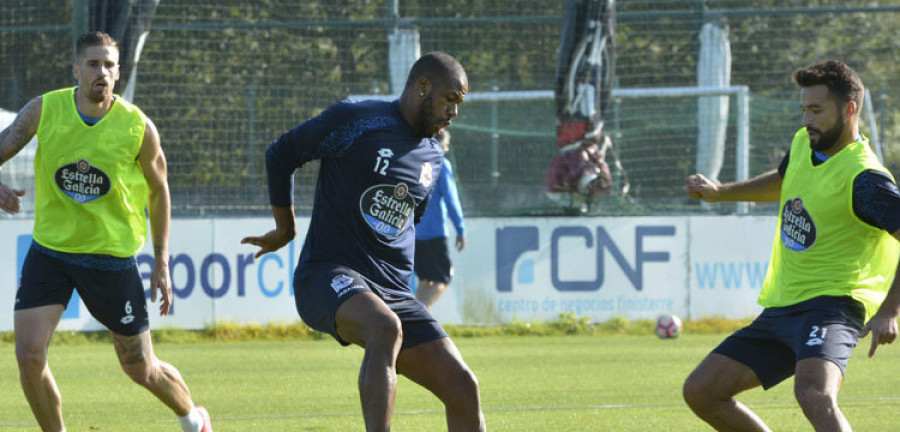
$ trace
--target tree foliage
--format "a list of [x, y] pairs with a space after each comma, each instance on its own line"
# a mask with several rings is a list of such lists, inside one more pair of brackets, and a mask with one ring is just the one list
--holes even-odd
[[[267, 207], [263, 158], [264, 149], [276, 136], [350, 94], [390, 93], [388, 35], [396, 28], [417, 28], [422, 52], [441, 50], [458, 57], [468, 71], [471, 91], [554, 89], [563, 1], [515, 0], [401, 0], [395, 17], [384, 0], [289, 1], [283, 0], [162, 0], [139, 64], [135, 102], [157, 122], [170, 163], [170, 180], [178, 211]], [[865, 10], [878, 4], [867, 0], [820, 0], [800, 3], [792, 0], [634, 0], [617, 2], [616, 73], [618, 87], [695, 86], [700, 28], [707, 20], [724, 20], [728, 25], [732, 54], [732, 84], [748, 85], [751, 91], [753, 175], [775, 165], [799, 123], [796, 89], [790, 77], [795, 68], [834, 57], [853, 65], [871, 90], [890, 169], [900, 165], [900, 147], [892, 143], [900, 131], [900, 115], [890, 108], [897, 99], [899, 45], [894, 35], [900, 16], [896, 7]], [[528, 207], [529, 203], [508, 201], [520, 190], [536, 206], [544, 205], [540, 191], [543, 171], [555, 151], [553, 104], [544, 102], [505, 104], [495, 116], [489, 103], [464, 104], [459, 124], [470, 126], [454, 132], [454, 154], [469, 213], [495, 214]], [[33, 96], [71, 83], [72, 0], [46, 0], [39, 6], [28, 0], [0, 0], [0, 107], [15, 111]], [[652, 100], [632, 106], [615, 115], [621, 138], [616, 144], [635, 186], [634, 197], [645, 202], [681, 199], [672, 183], [693, 169], [692, 126], [672, 114], [696, 111], [695, 100]], [[316, 167], [303, 167], [297, 181], [301, 212], [315, 183]], [[490, 164], [492, 148], [500, 152], [499, 185]]]

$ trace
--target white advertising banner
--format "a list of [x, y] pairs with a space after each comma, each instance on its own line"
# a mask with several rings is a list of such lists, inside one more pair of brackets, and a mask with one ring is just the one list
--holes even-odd
[[[515, 321], [553, 321], [566, 312], [600, 322], [618, 316], [630, 319], [654, 318], [661, 313], [673, 313], [688, 319], [714, 315], [743, 319], [760, 311], [755, 302], [767, 267], [775, 217], [697, 216], [691, 217], [553, 218], [468, 218], [468, 243], [465, 251], [451, 251], [455, 272], [450, 288], [431, 310], [441, 322], [453, 324], [491, 324]], [[171, 315], [160, 318], [157, 305], [149, 304], [152, 328], [200, 329], [222, 321], [244, 324], [291, 323], [299, 321], [293, 298], [293, 274], [308, 224], [308, 218], [298, 218], [298, 238], [280, 251], [255, 259], [256, 247], [239, 244], [243, 236], [264, 234], [274, 226], [269, 218], [174, 219], [170, 239], [170, 271], [175, 300]], [[19, 272], [31, 242], [32, 220], [0, 220], [0, 311], [0, 331], [12, 331], [12, 313]], [[66, 330], [102, 330], [75, 293], [58, 328]], [[137, 257], [139, 270], [148, 288], [153, 251], [149, 243]]]
[[756, 303], [767, 271], [776, 229], [776, 218], [772, 216], [705, 216], [689, 218], [690, 236], [690, 312], [688, 316], [694, 319], [716, 315], [731, 318], [744, 318], [757, 315], [763, 309]]
[[594, 321], [604, 321], [616, 316], [631, 318], [653, 318], [662, 313], [673, 313], [686, 316], [688, 304], [687, 292], [688, 268], [686, 218], [524, 218], [476, 219], [467, 221], [470, 239], [469, 247], [455, 259], [457, 273], [452, 287], [463, 290], [462, 322], [474, 324], [519, 321], [551, 321], [565, 312], [587, 317]]
[[[167, 328], [202, 329], [220, 321], [240, 323], [288, 323], [300, 321], [294, 304], [292, 284], [293, 274], [304, 236], [300, 236], [279, 251], [254, 259], [256, 247], [240, 244], [241, 238], [252, 235], [262, 235], [274, 227], [274, 222], [264, 218], [250, 219], [173, 219], [170, 237], [170, 270], [174, 301], [173, 308], [168, 316], [159, 317], [158, 304], [148, 304], [152, 328]], [[0, 331], [8, 331], [13, 329], [12, 310], [21, 267], [30, 244], [33, 221], [3, 220], [0, 224], [0, 244], [6, 245], [0, 252], [0, 269], [2, 292], [0, 296], [0, 309], [7, 312], [0, 315]], [[104, 330], [103, 326], [91, 317], [76, 291], [69, 303], [58, 328], [64, 330]], [[149, 280], [153, 261], [150, 241], [136, 257], [139, 269], [149, 296]], [[302, 218], [297, 220], [299, 232], [305, 233], [309, 219]]]

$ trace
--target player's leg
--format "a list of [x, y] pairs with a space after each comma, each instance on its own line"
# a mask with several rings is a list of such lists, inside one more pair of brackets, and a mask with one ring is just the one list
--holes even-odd
[[396, 362], [403, 338], [399, 318], [385, 304], [382, 300], [370, 291], [360, 291], [350, 296], [338, 306], [334, 320], [337, 333], [342, 340], [364, 347], [365, 351], [360, 369], [358, 383], [361, 403], [367, 431], [386, 431], [390, 429], [397, 385]]
[[19, 370], [21, 386], [32, 411], [42, 430], [47, 431], [64, 431], [60, 393], [47, 362], [49, 344], [54, 330], [58, 324], [64, 310], [64, 305], [55, 304], [14, 311], [14, 322], [15, 347]]
[[402, 350], [398, 356], [397, 367], [399, 372], [432, 392], [444, 403], [448, 427], [448, 431], [485, 431], [485, 423], [480, 403], [480, 393], [476, 377], [466, 364], [458, 350], [449, 337], [443, 337], [423, 343]]
[[426, 307], [430, 309], [447, 289], [448, 285], [445, 283], [428, 280], [420, 279], [416, 293], [416, 298], [423, 303]]
[[111, 331], [114, 346], [120, 364], [124, 372], [136, 383], [147, 389], [179, 416], [187, 415], [193, 406], [189, 390], [178, 370], [169, 364], [160, 360], [156, 357], [153, 349], [149, 330], [129, 337]]
[[28, 253], [22, 267], [21, 284], [16, 294], [14, 320], [15, 347], [22, 388], [36, 419], [44, 431], [56, 431], [65, 430], [62, 415], [60, 392], [48, 365], [47, 359], [50, 340], [72, 295], [74, 285], [62, 269], [63, 263], [56, 259], [38, 251], [33, 246]]
[[136, 266], [132, 265], [122, 270], [97, 270], [86, 268], [71, 268], [70, 272], [86, 306], [93, 316], [109, 329], [121, 368], [134, 382], [147, 389], [175, 413], [180, 419], [184, 431], [211, 431], [204, 408], [194, 406], [189, 389], [177, 369], [156, 357], [152, 344], [149, 328], [149, 318], [143, 284]]
[[751, 368], [726, 356], [713, 352], [704, 359], [689, 376], [684, 383], [683, 394], [685, 401], [695, 414], [717, 430], [770, 431], [761, 419], [744, 405], [733, 398], [740, 392], [762, 385], [760, 380]]
[[798, 402], [802, 408], [805, 415], [817, 431], [851, 431], [850, 424], [839, 409], [837, 403], [838, 395], [847, 363], [853, 350], [858, 343], [864, 320], [865, 314], [863, 305], [849, 297], [822, 297], [805, 302], [812, 307], [797, 320], [801, 324], [794, 326], [791, 331], [798, 360], [796, 366], [794, 391]]
[[734, 399], [735, 394], [760, 386], [769, 389], [794, 374], [796, 358], [790, 344], [779, 338], [779, 331], [792, 324], [790, 319], [767, 309], [749, 325], [739, 330], [727, 338], [708, 355], [686, 380], [683, 391], [685, 400], [698, 416], [718, 430], [769, 431], [764, 422], [744, 405]]
[[153, 349], [150, 332], [147, 330], [137, 335], [127, 336], [110, 331], [113, 341], [116, 353], [123, 371], [136, 383], [147, 389], [174, 412], [179, 417], [183, 431], [212, 432], [209, 416], [203, 407], [194, 406], [189, 389], [178, 370], [173, 366], [156, 357]]
[[423, 303], [429, 310], [433, 305], [447, 289], [452, 276], [452, 264], [450, 260], [448, 244], [445, 236], [431, 239], [416, 241], [416, 247], [415, 270], [420, 280], [416, 292], [416, 298]]
[[838, 407], [837, 399], [843, 376], [839, 367], [831, 361], [819, 358], [808, 358], [798, 362], [795, 377], [794, 393], [806, 417], [817, 431], [851, 431], [851, 426]]

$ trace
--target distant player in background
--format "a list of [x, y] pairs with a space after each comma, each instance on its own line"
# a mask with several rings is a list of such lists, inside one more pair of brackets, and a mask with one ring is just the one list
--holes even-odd
[[[446, 221], [449, 216], [456, 232], [455, 244], [457, 251], [462, 251], [466, 244], [466, 231], [456, 183], [450, 161], [445, 156], [440, 174], [421, 220], [416, 226], [415, 271], [419, 279], [417, 286], [416, 297], [430, 309], [437, 300], [447, 289], [453, 275], [453, 269], [447, 242]], [[451, 134], [446, 130], [436, 135], [445, 155], [449, 152]]]
[[739, 201], [780, 201], [779, 225], [768, 270], [758, 301], [764, 310], [751, 324], [728, 337], [699, 364], [684, 383], [684, 397], [693, 412], [718, 430], [769, 431], [760, 418], [733, 397], [738, 393], [760, 386], [767, 389], [794, 375], [794, 393], [807, 418], [817, 431], [848, 431], [852, 429], [836, 403], [848, 359], [859, 338], [871, 333], [870, 358], [879, 344], [891, 344], [897, 336], [900, 311], [900, 280], [896, 277], [900, 252], [900, 194], [892, 176], [879, 162], [858, 127], [864, 86], [850, 66], [831, 60], [795, 71], [794, 78], [799, 87], [804, 127], [798, 131], [779, 168], [747, 181], [717, 185], [697, 173], [688, 178], [684, 189], [690, 197], [708, 202]]
[[[143, 284], [134, 256], [143, 246], [147, 235], [146, 212], [148, 208], [153, 238], [155, 264], [151, 274], [151, 300], [161, 297], [160, 315], [168, 315], [172, 299], [168, 265], [168, 240], [171, 204], [167, 182], [167, 166], [154, 123], [135, 106], [111, 93], [119, 74], [119, 54], [117, 42], [103, 32], [83, 34], [77, 41], [73, 72], [79, 86], [52, 91], [29, 101], [10, 126], [0, 133], [0, 165], [18, 153], [36, 134], [39, 144], [35, 159], [36, 194], [33, 242], [25, 260], [15, 302], [14, 323], [16, 350], [22, 388], [41, 429], [45, 431], [64, 431], [60, 393], [47, 362], [50, 339], [75, 288], [92, 315], [110, 330], [121, 367], [132, 380], [149, 390], [180, 417], [182, 429], [187, 432], [212, 432], [207, 410], [194, 405], [188, 388], [177, 369], [154, 356], [149, 329], [149, 318]], [[0, 184], [0, 209], [10, 213], [18, 213], [24, 191]]]
[[423, 56], [414, 63], [400, 99], [392, 102], [375, 101], [339, 102], [279, 137], [266, 152], [269, 191], [276, 227], [262, 236], [244, 238], [242, 242], [261, 247], [255, 257], [282, 248], [296, 236], [292, 176], [295, 169], [316, 158], [321, 161], [310, 223], [294, 277], [295, 300], [300, 317], [311, 327], [330, 334], [342, 345], [357, 344], [365, 350], [357, 382], [367, 431], [385, 431], [390, 429], [399, 372], [432, 392], [444, 403], [449, 431], [476, 431], [485, 429], [477, 380], [438, 322], [410, 291], [415, 242], [414, 220], [422, 217], [428, 196], [441, 172], [442, 150], [433, 136], [449, 126], [468, 90], [467, 75], [459, 62], [448, 54], [435, 52]]

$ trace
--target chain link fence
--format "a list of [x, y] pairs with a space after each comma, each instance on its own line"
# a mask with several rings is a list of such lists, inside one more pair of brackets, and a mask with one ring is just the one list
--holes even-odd
[[[134, 100], [158, 126], [169, 163], [169, 177], [176, 217], [269, 215], [263, 154], [269, 143], [283, 132], [351, 94], [392, 94], [390, 36], [400, 30], [417, 32], [421, 53], [441, 50], [456, 56], [468, 70], [471, 92], [553, 90], [555, 82], [563, 3], [538, 0], [301, 1], [271, 0], [161, 0], [139, 62]], [[616, 2], [616, 88], [697, 86], [700, 30], [705, 23], [718, 22], [727, 30], [731, 53], [730, 83], [750, 87], [750, 176], [776, 167], [800, 121], [797, 91], [790, 79], [792, 71], [813, 62], [834, 58], [846, 61], [858, 71], [872, 94], [872, 116], [863, 129], [879, 134], [888, 167], [895, 170], [900, 150], [892, 143], [899, 123], [891, 104], [898, 96], [900, 46], [893, 36], [900, 21], [900, 7], [859, 0], [821, 0], [801, 7], [789, 0], [630, 1]], [[452, 154], [466, 215], [554, 215], [562, 213], [543, 193], [543, 175], [556, 150], [554, 103], [553, 99], [465, 102], [453, 127]], [[591, 211], [595, 214], [664, 214], [706, 211], [731, 212], [734, 206], [701, 207], [684, 199], [679, 186], [695, 170], [698, 124], [697, 97], [615, 100], [606, 126], [632, 186], [628, 196], [607, 196]], [[0, 109], [16, 113], [30, 98], [56, 88], [74, 85], [71, 69], [75, 12], [81, 0], [0, 0]], [[310, 210], [317, 172], [313, 163], [296, 173], [296, 204], [299, 215]], [[735, 177], [736, 108], [730, 98], [724, 163], [719, 178], [727, 182]], [[31, 160], [27, 151], [4, 165], [3, 182], [28, 184]], [[754, 211], [771, 211], [766, 205]]]

